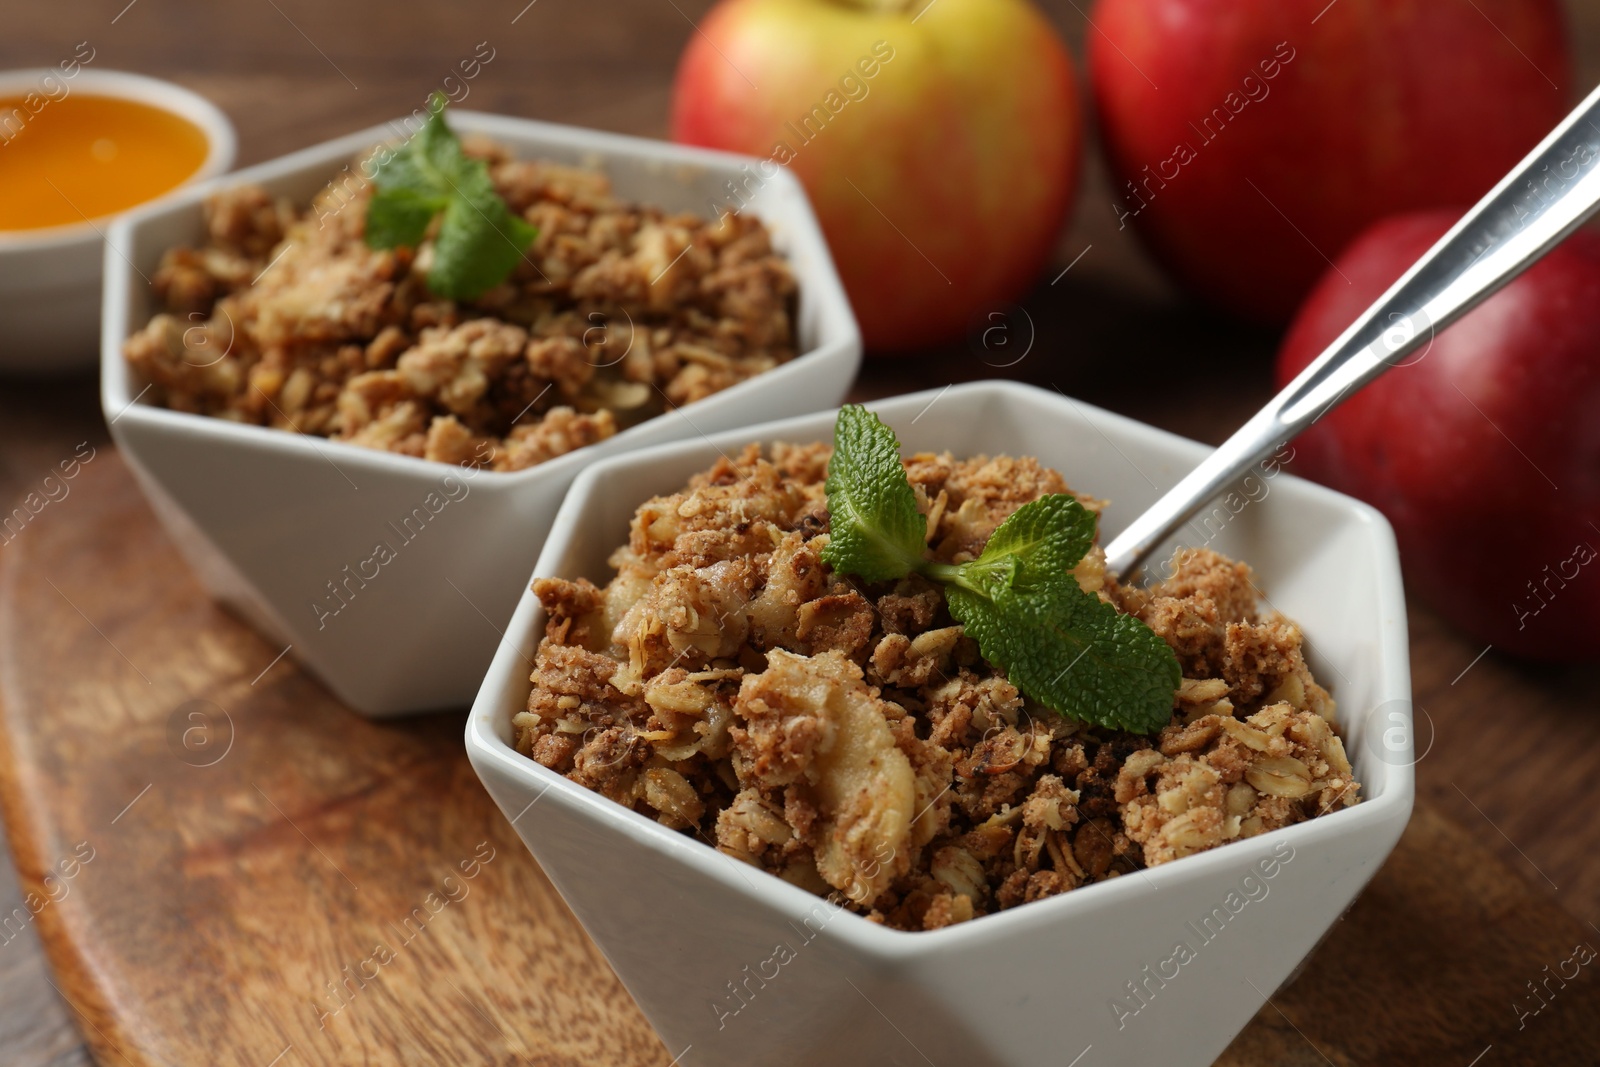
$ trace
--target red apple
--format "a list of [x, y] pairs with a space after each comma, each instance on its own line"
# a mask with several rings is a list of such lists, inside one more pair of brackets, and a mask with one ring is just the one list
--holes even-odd
[[[1072, 63], [1054, 28], [1025, 0], [723, 0], [702, 21], [681, 60], [674, 91], [672, 129], [675, 140], [761, 156], [756, 180], [779, 164], [792, 168], [811, 196], [870, 350], [903, 350], [962, 337], [976, 318], [1021, 296], [1045, 266], [1072, 199], [1080, 151], [1081, 121]], [[744, 201], [736, 191], [728, 199], [735, 208]]]
[[[1600, 351], [1600, 233], [1579, 231], [1518, 279], [1312, 427], [1296, 441], [1295, 470], [1370, 502], [1384, 512], [1395, 527], [1409, 587], [1470, 634], [1503, 650], [1546, 660], [1600, 658]], [[1363, 234], [1319, 283], [1294, 322], [1279, 355], [1278, 378], [1283, 385], [1312, 360], [1449, 228], [1458, 214], [1429, 212], [1388, 219]]]
[[1114, 170], [1112, 212], [1140, 235], [1178, 283], [1221, 308], [1259, 322], [1285, 322], [1322, 271], [1364, 227], [1388, 215], [1474, 203], [1554, 126], [1568, 109], [1570, 69], [1558, 0], [1098, 0], [1088, 41], [1091, 78], [1103, 139]]

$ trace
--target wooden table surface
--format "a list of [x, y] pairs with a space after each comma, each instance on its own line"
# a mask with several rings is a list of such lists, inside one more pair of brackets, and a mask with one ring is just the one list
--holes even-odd
[[[155, 0], [10, 5], [0, 43], [0, 68], [54, 65], [87, 40], [96, 51], [94, 67], [145, 72], [174, 80], [212, 97], [231, 117], [239, 130], [241, 166], [412, 111], [459, 59], [486, 41], [496, 54], [473, 85], [466, 107], [654, 136], [664, 136], [673, 63], [707, 0], [466, 0], [448, 5], [396, 0], [328, 4], [304, 0], [215, 0], [204, 5]], [[1535, 668], [1502, 658], [1455, 633], [1425, 609], [1412, 609], [1412, 650], [1421, 748], [1433, 741], [1419, 768], [1419, 799], [1454, 823], [1451, 831], [1483, 844], [1600, 939], [1600, 777], [1600, 702], [1592, 668]], [[1009, 321], [1027, 357], [1001, 372], [994, 356], [960, 346], [907, 360], [869, 365], [858, 388], [864, 397], [1002, 374], [1037, 382], [1198, 439], [1218, 442], [1268, 395], [1273, 336], [1217, 320], [1177, 299], [1151, 268], [1128, 232], [1117, 232], [1103, 172], [1091, 153], [1077, 217], [1058, 245], [1056, 271], [1083, 256], [1059, 284], [1042, 283]], [[25, 494], [81, 441], [106, 441], [92, 376], [41, 382], [0, 379], [0, 500]], [[89, 1064], [71, 1009], [57, 995], [32, 930], [0, 939], [0, 1063], [22, 1067]], [[1569, 4], [1581, 87], [1600, 81], [1600, 4], [1573, 0]], [[1081, 55], [1086, 3], [1045, 0], [1044, 5]], [[71, 498], [42, 515], [25, 536], [48, 537], [51, 525], [73, 523]], [[0, 856], [0, 912], [22, 899], [11, 865]], [[1508, 977], [1506, 1013], [1522, 981]], [[1424, 967], [1418, 983], [1451, 980]]]

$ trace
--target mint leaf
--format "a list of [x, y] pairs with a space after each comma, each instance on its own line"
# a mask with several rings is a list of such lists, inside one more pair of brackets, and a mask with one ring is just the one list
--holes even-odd
[[1181, 667], [1168, 645], [1145, 625], [1081, 589], [1072, 572], [1093, 543], [1097, 517], [1070, 494], [1053, 494], [1023, 505], [993, 533], [979, 558], [956, 567], [931, 563], [928, 569], [949, 582], [944, 594], [952, 615], [978, 643], [985, 658], [1005, 671], [1008, 679], [1027, 695], [1061, 713], [1107, 727], [1142, 733], [1157, 731], [1171, 719], [1173, 693], [1181, 681]]
[[[465, 193], [449, 202], [435, 244], [434, 262], [428, 276], [428, 287], [437, 294], [452, 299], [474, 299], [501, 282], [510, 274], [537, 233], [533, 226], [514, 216], [490, 186], [486, 196], [475, 191]], [[482, 180], [486, 186], [490, 182], [485, 170]], [[484, 170], [480, 161], [477, 169]]]
[[1051, 494], [1022, 506], [995, 530], [978, 559], [946, 571], [944, 565], [930, 564], [935, 570], [948, 574], [948, 579], [965, 586], [992, 599], [1008, 591], [1022, 593], [1049, 586], [1063, 577], [1069, 575], [1093, 544], [1098, 517], [1069, 494]]
[[1028, 593], [1006, 592], [993, 599], [958, 585], [946, 586], [946, 599], [952, 615], [977, 642], [985, 659], [1004, 670], [1007, 678], [1029, 697], [1063, 714], [1102, 726], [1141, 734], [1156, 732], [1171, 720], [1174, 693], [1181, 681], [1181, 667], [1169, 646], [1143, 623], [1078, 588], [1070, 575], [1059, 588]]
[[901, 461], [898, 441], [893, 431], [866, 408], [850, 404], [841, 409], [834, 431], [834, 446], [825, 485], [830, 515], [830, 540], [821, 558], [837, 572], [854, 574], [869, 582], [902, 578], [924, 562], [926, 520], [918, 510], [915, 496]]
[[401, 187], [392, 189], [372, 199], [369, 205], [365, 226], [365, 236], [369, 247], [384, 249], [399, 247], [414, 247], [421, 243], [433, 218], [448, 205], [448, 200], [442, 197], [432, 197], [414, 189]]
[[382, 158], [374, 171], [375, 192], [367, 210], [365, 240], [372, 249], [418, 246], [436, 217], [443, 215], [435, 238], [433, 260], [426, 281], [432, 293], [452, 300], [472, 300], [506, 279], [537, 235], [537, 229], [513, 214], [494, 188], [485, 161], [466, 158], [457, 139], [444, 120], [445, 97], [436, 93], [430, 103], [430, 115], [424, 126], [401, 147]]

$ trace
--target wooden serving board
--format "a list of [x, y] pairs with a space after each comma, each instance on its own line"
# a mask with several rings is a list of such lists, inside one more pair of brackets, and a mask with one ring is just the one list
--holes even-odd
[[[106, 1065], [509, 1064], [667, 1065], [670, 1057], [475, 779], [462, 750], [460, 713], [375, 724], [350, 713], [271, 645], [209, 603], [162, 533], [120, 461], [109, 449], [85, 471], [49, 529], [28, 530], [0, 551], [0, 799], [26, 897], [0, 938], [29, 923], [41, 933], [60, 990], [99, 1062]], [[1290, 986], [1280, 991], [1223, 1058], [1229, 1065], [1354, 1063], [1585, 1062], [1600, 1044], [1595, 975], [1576, 978], [1537, 1016], [1519, 1020], [1527, 989], [1599, 932], [1577, 922], [1443, 817], [1422, 809], [1386, 868]]]

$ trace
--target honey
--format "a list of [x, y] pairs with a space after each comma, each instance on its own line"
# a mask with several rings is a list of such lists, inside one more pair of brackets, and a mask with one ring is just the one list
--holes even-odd
[[23, 231], [99, 219], [148, 201], [180, 185], [201, 167], [209, 151], [204, 131], [184, 118], [157, 107], [116, 97], [76, 93], [59, 99], [43, 100], [36, 95], [0, 97], [0, 231]]

